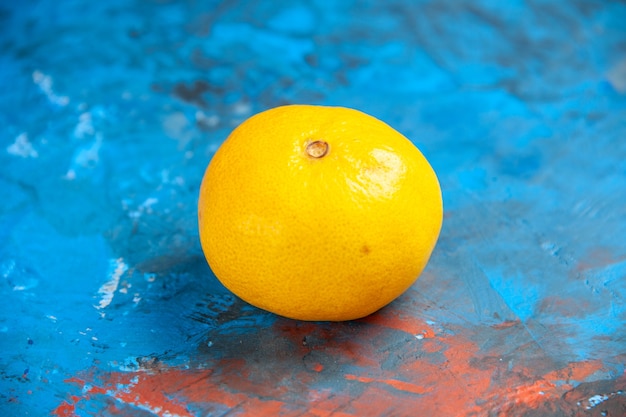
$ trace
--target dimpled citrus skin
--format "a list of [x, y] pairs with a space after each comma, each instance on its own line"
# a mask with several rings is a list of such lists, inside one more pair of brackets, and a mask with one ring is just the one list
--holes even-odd
[[406, 138], [385, 123], [356, 110], [346, 108], [305, 105], [289, 105], [268, 110], [253, 116], [238, 126], [216, 152], [205, 173], [200, 190], [198, 215], [201, 245], [212, 271], [227, 288], [250, 304], [286, 317], [303, 320], [338, 321], [360, 318], [373, 313], [399, 296], [415, 281], [424, 268], [436, 243], [441, 228], [443, 211], [440, 187], [434, 171], [419, 150]]

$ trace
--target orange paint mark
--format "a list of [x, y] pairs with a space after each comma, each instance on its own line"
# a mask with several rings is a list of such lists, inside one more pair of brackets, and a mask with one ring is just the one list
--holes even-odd
[[74, 403], [70, 403], [66, 401], [62, 401], [62, 403], [53, 410], [51, 414], [52, 414], [58, 417], [76, 417], [75, 410], [75, 405]]
[[[85, 388], [87, 385], [86, 381], [80, 378], [73, 377], [68, 379], [64, 380], [64, 382], [73, 384], [78, 386], [82, 388], [86, 393], [95, 394], [106, 394], [106, 390], [100, 387], [92, 385], [85, 391]], [[77, 402], [81, 397], [73, 396], [72, 399]]]
[[[178, 401], [169, 399], [164, 393], [166, 387], [162, 378], [154, 378], [160, 374], [153, 375], [147, 374], [139, 374], [129, 382], [129, 384], [115, 389], [111, 395], [118, 400], [128, 404], [145, 408], [160, 416], [175, 415], [183, 417], [192, 417], [193, 415], [189, 412], [185, 406]], [[170, 376], [175, 378], [175, 375]]]
[[65, 401], [52, 413], [60, 417], [75, 417], [75, 405], [82, 401], [89, 401], [93, 395], [107, 395], [116, 399], [121, 402], [148, 410], [158, 416], [177, 415], [183, 417], [192, 417], [185, 406], [174, 400], [169, 400], [158, 386], [145, 389], [141, 381], [151, 378], [153, 376], [145, 373], [133, 374], [112, 373], [104, 386], [90, 385], [86, 391], [87, 382], [80, 378], [75, 377], [65, 380], [65, 382], [72, 383], [80, 386], [84, 392], [82, 396], [71, 396], [71, 403]]
[[[317, 390], [309, 390], [306, 396], [300, 397], [298, 402], [290, 404], [290, 408], [291, 412], [285, 411], [280, 417], [286, 417], [291, 415], [298, 416], [304, 415], [316, 417], [361, 417], [352, 413], [345, 406], [355, 399], [354, 395], [343, 394], [335, 389], [326, 389]], [[306, 410], [305, 414], [301, 410]]]
[[85, 384], [85, 380], [82, 379], [77, 377], [70, 377], [72, 378], [65, 379], [64, 382], [67, 383], [71, 383], [75, 385], [82, 386]]
[[551, 399], [559, 398], [561, 394], [561, 390], [557, 390], [555, 385], [545, 380], [539, 380], [528, 384], [519, 386], [509, 390], [508, 394], [509, 404], [519, 405], [522, 404], [531, 408], [536, 408], [543, 403]]
[[[363, 334], [348, 327], [349, 334], [337, 330], [339, 325], [326, 327], [306, 323], [278, 330], [286, 343], [291, 343], [293, 357], [283, 357], [271, 366], [259, 363], [256, 358], [245, 359], [240, 356], [210, 362], [211, 369], [182, 369], [160, 366], [158, 370], [125, 373], [117, 372], [99, 374], [93, 369], [65, 381], [81, 388], [81, 395], [62, 402], [55, 411], [56, 417], [75, 417], [78, 402], [94, 401], [88, 408], [104, 407], [99, 413], [115, 415], [114, 407], [124, 404], [143, 409], [162, 417], [169, 415], [191, 416], [191, 410], [219, 414], [220, 410], [231, 410], [233, 414], [250, 415], [338, 417], [381, 415], [452, 415], [460, 417], [483, 415], [487, 409], [494, 415], [512, 415], [524, 409], [542, 410], [549, 404], [563, 404], [563, 397], [581, 382], [586, 381], [602, 368], [601, 360], [571, 363], [561, 369], [554, 369], [553, 362], [539, 349], [525, 345], [520, 349], [528, 349], [529, 365], [518, 365], [502, 356], [501, 344], [496, 343], [515, 333], [515, 323], [502, 327], [514, 329], [503, 333], [497, 328], [484, 327], [492, 339], [477, 344], [460, 333], [453, 335], [445, 333], [429, 339], [417, 340], [413, 336], [397, 338], [402, 345], [390, 349], [385, 336], [397, 330], [413, 335], [427, 327], [420, 320], [407, 318], [395, 313], [386, 313], [381, 316], [366, 318], [376, 324]], [[348, 388], [342, 395], [335, 381], [328, 382], [317, 373], [339, 372]], [[319, 362], [321, 357], [334, 361], [331, 370]], [[311, 353], [311, 362], [302, 363], [298, 360]]]
[[421, 351], [427, 353], [434, 353], [439, 352], [445, 349], [446, 345], [439, 340], [434, 338], [433, 339], [425, 340], [421, 342]]
[[[498, 409], [506, 414], [512, 410], [517, 409], [521, 406], [533, 409], [537, 409], [541, 406], [552, 401], [558, 401], [569, 391], [577, 385], [574, 381], [582, 381], [603, 367], [599, 361], [584, 361], [586, 362], [571, 363], [564, 368], [549, 372], [542, 376], [536, 377], [532, 382], [513, 381], [519, 383], [507, 389], [498, 399], [493, 393], [491, 397], [491, 407], [495, 407], [496, 399], [499, 404]], [[519, 369], [513, 374], [525, 379], [523, 369]]]
[[448, 346], [443, 352], [447, 362], [445, 367], [437, 372], [433, 372], [429, 375], [434, 384], [438, 384], [441, 388], [437, 390], [437, 400], [438, 407], [431, 412], [441, 411], [442, 415], [458, 415], [458, 410], [468, 410], [475, 412], [481, 409], [477, 404], [487, 396], [490, 390], [494, 369], [481, 369], [472, 365], [473, 361], [480, 356], [480, 350], [477, 345], [461, 337], [451, 337], [446, 339]]
[[393, 379], [376, 379], [348, 374], [343, 377], [347, 380], [352, 380], [364, 383], [377, 383], [386, 385], [391, 387], [397, 390], [421, 395], [426, 393], [430, 391], [429, 389], [423, 387], [409, 382]]
[[556, 382], [560, 381], [564, 382], [571, 387], [573, 383], [580, 382], [585, 380], [594, 373], [602, 369], [603, 366], [601, 362], [597, 361], [584, 361], [570, 364], [565, 368], [557, 370], [548, 373], [543, 377], [548, 380]]

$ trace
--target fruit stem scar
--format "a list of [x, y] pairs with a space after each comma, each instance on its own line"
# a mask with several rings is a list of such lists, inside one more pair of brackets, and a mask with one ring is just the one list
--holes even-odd
[[310, 143], [306, 146], [306, 151], [307, 155], [313, 158], [322, 158], [328, 153], [329, 147], [328, 143], [322, 140], [318, 140]]

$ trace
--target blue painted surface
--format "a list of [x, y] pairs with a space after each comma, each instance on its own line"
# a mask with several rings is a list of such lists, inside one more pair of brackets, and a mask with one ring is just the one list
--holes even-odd
[[[2, 2], [0, 9], [0, 188], [3, 200], [0, 209], [0, 409], [6, 415], [164, 415], [172, 397], [188, 415], [239, 413], [272, 399], [281, 404], [280, 414], [361, 415], [372, 397], [379, 406], [368, 408], [375, 415], [403, 415], [400, 403], [453, 416], [441, 401], [450, 372], [469, 396], [448, 396], [460, 415], [482, 415], [489, 409], [509, 415], [583, 415], [624, 410], [626, 343], [626, 3], [618, 1], [347, 1], [201, 2], [40, 0], [29, 2]], [[254, 113], [286, 102], [352, 106], [386, 121], [410, 138], [428, 157], [440, 178], [446, 213], [441, 237], [427, 270], [410, 291], [375, 317], [352, 323], [311, 325], [288, 321], [243, 304], [219, 284], [204, 261], [197, 237], [196, 200], [201, 177], [212, 155], [234, 126]], [[155, 362], [162, 374], [206, 371], [207, 387], [186, 390], [154, 380]], [[142, 398], [133, 402], [114, 388], [124, 376], [139, 378], [130, 389]], [[287, 388], [268, 392], [251, 387], [272, 386], [277, 380]], [[426, 381], [424, 392], [397, 383]], [[201, 397], [213, 387], [226, 387], [220, 396]], [[547, 384], [536, 398], [527, 395], [541, 382]], [[163, 398], [146, 397], [151, 388], [168, 394]], [[411, 366], [423, 360], [428, 373], [421, 374]], [[493, 388], [479, 389], [474, 374]], [[91, 394], [96, 385], [110, 394]], [[303, 355], [301, 339], [312, 349]], [[594, 395], [608, 397], [594, 406]]]

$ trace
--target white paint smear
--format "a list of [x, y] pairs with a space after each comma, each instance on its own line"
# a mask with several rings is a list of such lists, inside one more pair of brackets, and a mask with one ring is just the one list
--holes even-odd
[[149, 197], [142, 203], [138, 206], [137, 210], [132, 210], [134, 211], [129, 212], [129, 217], [133, 218], [134, 219], [138, 219], [144, 213], [151, 214], [152, 212], [152, 206], [157, 203], [158, 203], [159, 200], [157, 198]]
[[121, 257], [110, 261], [110, 276], [108, 281], [99, 288], [98, 293], [101, 297], [99, 304], [95, 308], [101, 309], [105, 308], [113, 301], [114, 294], [118, 287], [121, 276], [128, 270], [128, 266]]
[[[588, 398], [587, 403], [588, 405], [584, 409], [589, 410], [617, 395], [623, 396], [624, 392], [620, 390], [619, 391], [606, 394], [598, 394]], [[584, 404], [579, 401], [576, 405], [581, 406]]]
[[40, 71], [35, 70], [32, 75], [33, 81], [47, 97], [50, 102], [57, 105], [62, 106], [66, 106], [69, 102], [69, 97], [65, 96], [60, 96], [55, 93], [52, 88], [53, 82], [52, 78], [48, 75], [45, 74]]
[[79, 139], [86, 138], [85, 137], [94, 135], [95, 131], [94, 127], [92, 123], [92, 115], [88, 112], [83, 112], [79, 117], [79, 121], [76, 125], [74, 129], [74, 136]]
[[586, 407], [586, 409], [590, 409], [609, 399], [609, 396], [605, 395], [594, 395], [588, 399], [589, 404], [590, 405]]
[[22, 133], [17, 136], [13, 144], [12, 144], [7, 147], [7, 153], [25, 158], [38, 158], [38, 152], [34, 148], [28, 138], [28, 136], [26, 133]]

